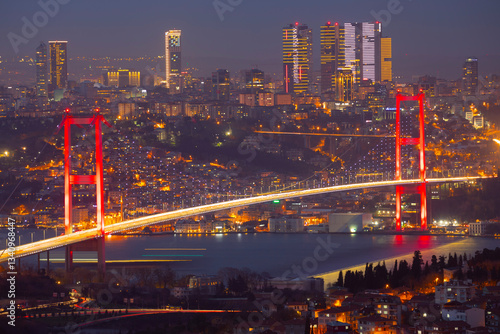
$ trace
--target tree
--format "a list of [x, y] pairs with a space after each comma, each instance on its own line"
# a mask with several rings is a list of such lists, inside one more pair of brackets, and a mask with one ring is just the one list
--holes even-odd
[[336, 285], [340, 287], [343, 287], [344, 286], [343, 273], [344, 272], [340, 271], [338, 277], [338, 279]]
[[441, 270], [445, 268], [446, 266], [446, 257], [442, 255], [440, 256], [439, 257], [439, 263], [438, 261], [439, 270]]
[[386, 266], [385, 262], [385, 260], [381, 266], [379, 262], [377, 266], [376, 266], [374, 270], [375, 272], [375, 284], [377, 288], [383, 287], [388, 283], [389, 277]]
[[423, 274], [424, 276], [428, 275], [431, 272], [430, 267], [428, 262], [427, 260], [424, 267]]
[[434, 255], [432, 255], [431, 260], [431, 266], [430, 266], [432, 271], [434, 272], [438, 272], [439, 268], [437, 257]]
[[414, 253], [414, 255], [411, 270], [413, 277], [418, 278], [421, 276], [422, 272], [422, 267], [421, 267], [423, 263], [421, 252], [418, 250], [417, 249]]
[[365, 267], [364, 280], [365, 283], [367, 287], [372, 289], [377, 287], [374, 286], [375, 280], [375, 276], [373, 270], [373, 265], [372, 263], [368, 264], [368, 262]]

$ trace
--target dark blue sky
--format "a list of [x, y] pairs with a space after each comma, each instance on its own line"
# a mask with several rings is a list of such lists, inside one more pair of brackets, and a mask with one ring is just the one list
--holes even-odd
[[[68, 51], [71, 56], [93, 56], [128, 57], [161, 55], [164, 51], [164, 31], [174, 28], [183, 29], [183, 63], [199, 67], [204, 75], [217, 67], [226, 67], [232, 70], [252, 67], [256, 65], [268, 72], [281, 72], [281, 28], [286, 24], [297, 21], [307, 24], [314, 29], [315, 47], [315, 60], [319, 58], [319, 27], [327, 21], [375, 21], [371, 13], [387, 9], [388, 5], [394, 0], [218, 0], [223, 3], [241, 3], [225, 13], [223, 22], [218, 16], [212, 0], [64, 0], [67, 4], [60, 6], [59, 12], [26, 43], [19, 46], [19, 55], [34, 55], [34, 49], [40, 40], [69, 40]], [[399, 0], [398, 14], [393, 14], [390, 22], [384, 26], [384, 34], [393, 38], [394, 74], [415, 75], [430, 74], [450, 79], [459, 77], [464, 59], [469, 56], [477, 56], [480, 62], [480, 74], [500, 73], [500, 25], [499, 20], [500, 0]], [[5, 0], [0, 3], [0, 56], [9, 57], [15, 54], [7, 36], [10, 31], [22, 36], [23, 16], [33, 23], [33, 17], [41, 8], [36, 0]], [[47, 2], [58, 0], [41, 0]]]

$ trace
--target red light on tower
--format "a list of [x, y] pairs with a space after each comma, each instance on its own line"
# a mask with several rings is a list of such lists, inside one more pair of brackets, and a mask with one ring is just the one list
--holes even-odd
[[338, 22], [335, 22], [335, 26], [338, 26], [339, 25]]
[[[395, 128], [396, 145], [395, 164], [396, 162], [395, 180], [402, 180], [402, 170], [401, 162], [402, 158], [401, 153], [401, 147], [404, 145], [418, 145], [419, 151], [419, 169], [420, 183], [417, 187], [416, 192], [420, 194], [421, 202], [420, 217], [421, 222], [420, 224], [423, 231], [427, 231], [427, 207], [426, 182], [425, 169], [426, 171], [425, 158], [424, 107], [425, 95], [422, 93], [416, 96], [403, 96], [398, 92], [396, 99], [396, 130]], [[419, 105], [419, 137], [413, 138], [401, 137], [401, 101], [418, 101]], [[396, 186], [396, 230], [401, 232], [401, 195], [407, 191], [415, 191], [412, 189], [408, 189], [404, 186]]]
[[295, 25], [298, 26], [299, 24], [299, 22], [295, 22]]

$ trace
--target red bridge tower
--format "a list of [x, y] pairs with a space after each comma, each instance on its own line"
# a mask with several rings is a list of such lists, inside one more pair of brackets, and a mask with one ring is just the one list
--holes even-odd
[[[425, 160], [425, 144], [424, 121], [424, 103], [425, 95], [421, 91], [419, 95], [413, 96], [404, 96], [399, 93], [396, 96], [396, 165], [395, 180], [402, 180], [401, 165], [401, 145], [418, 145], [419, 149], [419, 173], [420, 183], [416, 186], [396, 186], [396, 230], [401, 232], [401, 197], [403, 193], [412, 192], [416, 192], [420, 194], [421, 201], [420, 222], [422, 231], [427, 231], [427, 206], [426, 183], [426, 177], [425, 173], [426, 169]], [[419, 105], [419, 129], [420, 134], [418, 138], [401, 137], [401, 115], [400, 106], [402, 101], [418, 101]]]
[[[70, 109], [65, 110], [65, 115], [61, 123], [58, 127], [58, 131], [64, 126], [65, 140], [64, 148], [65, 174], [65, 235], [72, 233], [72, 185], [81, 184], [96, 184], [96, 206], [97, 210], [96, 217], [97, 226], [101, 237], [97, 244], [98, 258], [98, 268], [101, 273], [105, 272], [104, 230], [104, 211], [103, 188], [103, 161], [102, 138], [102, 123], [106, 124], [108, 127], [112, 127], [99, 112], [97, 107], [93, 116], [89, 117], [76, 117], [70, 114]], [[87, 125], [95, 127], [95, 175], [75, 175], [71, 174], [71, 125], [76, 125], [80, 127]], [[73, 251], [71, 246], [66, 246], [66, 270], [70, 271], [72, 267], [73, 257]]]

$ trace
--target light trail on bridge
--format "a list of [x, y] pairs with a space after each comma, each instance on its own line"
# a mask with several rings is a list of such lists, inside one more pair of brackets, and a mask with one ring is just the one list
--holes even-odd
[[343, 134], [321, 133], [315, 133], [293, 132], [285, 132], [269, 131], [259, 130], [253, 132], [257, 133], [266, 134], [287, 135], [297, 135], [314, 136], [318, 136], [345, 137], [357, 137], [378, 138], [395, 138], [395, 135], [373, 135], [351, 134]]
[[[120, 232], [192, 216], [202, 215], [208, 213], [238, 207], [299, 197], [310, 196], [334, 192], [338, 192], [371, 188], [396, 186], [401, 185], [418, 184], [422, 183], [420, 179], [410, 179], [412, 180], [382, 181], [361, 183], [306, 189], [285, 191], [233, 200], [177, 210], [134, 219], [105, 226], [104, 233], [107, 235]], [[90, 229], [35, 242], [16, 247], [13, 257], [18, 258], [27, 256], [100, 237], [98, 228]], [[489, 176], [483, 176], [467, 177], [454, 177], [427, 179], [426, 183], [464, 182], [490, 178]], [[12, 254], [6, 249], [0, 252], [0, 263], [6, 262]]]

